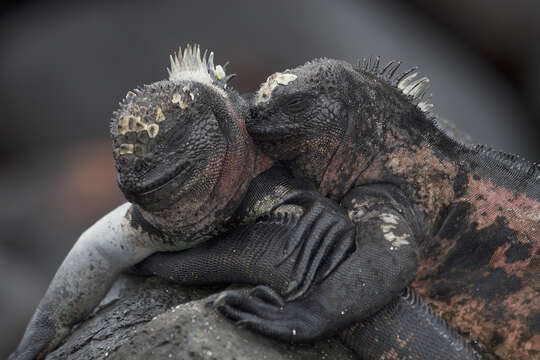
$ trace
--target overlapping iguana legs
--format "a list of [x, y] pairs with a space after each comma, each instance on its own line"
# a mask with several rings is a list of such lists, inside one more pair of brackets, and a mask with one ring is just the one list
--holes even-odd
[[[296, 267], [293, 261], [279, 261], [288, 248], [287, 239], [299, 224], [295, 216], [279, 215], [226, 234], [220, 241], [212, 241], [185, 252], [153, 255], [137, 267], [180, 283], [200, 284], [218, 282], [241, 282], [262, 285], [249, 292], [233, 290], [224, 292], [215, 303], [218, 309], [228, 317], [255, 331], [281, 340], [293, 342], [306, 342], [337, 334], [344, 329], [350, 328], [342, 334], [345, 341], [366, 358], [378, 358], [394, 346], [402, 346], [397, 351], [413, 359], [474, 359], [476, 355], [465, 342], [412, 293], [400, 293], [411, 279], [416, 268], [416, 220], [411, 220], [415, 213], [396, 188], [376, 185], [355, 189], [341, 202], [349, 211], [349, 215], [356, 223], [356, 251], [350, 255], [326, 278], [310, 287], [303, 297], [283, 298]], [[322, 212], [314, 223], [330, 223], [336, 220], [336, 214]], [[308, 227], [303, 230], [309, 233], [313, 227]], [[319, 237], [331, 233], [330, 229]]]

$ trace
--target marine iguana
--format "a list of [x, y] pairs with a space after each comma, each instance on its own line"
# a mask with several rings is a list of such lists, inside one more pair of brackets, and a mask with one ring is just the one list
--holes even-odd
[[[416, 205], [399, 189], [388, 184], [371, 184], [355, 189], [342, 199], [342, 205], [349, 210], [349, 215], [357, 224], [356, 240], [358, 249], [327, 280], [321, 281], [304, 296], [315, 275], [315, 267], [307, 275], [302, 269], [286, 266], [276, 269], [271, 259], [283, 257], [281, 248], [286, 245], [264, 226], [266, 231], [248, 241], [227, 236], [227, 241], [214, 241], [181, 253], [154, 255], [137, 266], [140, 270], [185, 284], [202, 284], [218, 282], [243, 282], [269, 285], [285, 296], [286, 301], [269, 287], [259, 287], [250, 295], [230, 291], [220, 298], [218, 306], [225, 314], [258, 331], [278, 339], [297, 342], [309, 341], [328, 336], [372, 314], [390, 301], [391, 303], [363, 323], [357, 323], [342, 335], [346, 342], [365, 358], [378, 358], [382, 356], [403, 356], [421, 359], [457, 359], [478, 358], [477, 354], [409, 289], [396, 297], [411, 279], [416, 269], [417, 250], [410, 244], [424, 236], [424, 223], [417, 215]], [[294, 80], [291, 76], [278, 74], [267, 81], [261, 89], [274, 88]], [[293, 281], [292, 289], [300, 286], [302, 291], [291, 296], [291, 289], [287, 288], [295, 277], [309, 281], [300, 285]], [[248, 209], [256, 206], [248, 203], [241, 208]], [[403, 325], [406, 321], [413, 323], [408, 328]], [[386, 332], [374, 330], [385, 326]], [[314, 257], [304, 257], [308, 262]]]
[[[540, 356], [540, 342], [540, 282], [538, 277], [540, 248], [540, 167], [517, 156], [503, 153], [484, 146], [469, 146], [454, 139], [442, 130], [423, 95], [428, 78], [417, 78], [416, 68], [395, 76], [400, 62], [391, 62], [381, 69], [378, 59], [355, 67], [343, 61], [318, 59], [294, 69], [271, 75], [255, 95], [247, 127], [256, 144], [273, 158], [287, 162], [288, 166], [315, 182], [321, 194], [342, 202], [357, 225], [357, 232], [371, 231], [373, 237], [382, 237], [389, 244], [385, 256], [410, 269], [402, 283], [409, 283], [446, 320], [462, 334], [476, 343], [486, 356], [510, 359], [530, 359]], [[221, 301], [229, 306], [227, 314], [237, 320], [246, 320], [248, 326], [260, 332], [270, 334], [290, 332], [293, 325], [298, 329], [309, 308], [288, 310], [286, 303], [280, 312], [271, 313], [263, 296], [247, 297], [234, 293]], [[372, 205], [364, 198], [375, 191], [392, 200], [393, 212], [387, 209], [366, 220], [367, 209]], [[396, 284], [385, 274], [380, 283], [366, 289], [366, 294], [389, 292]], [[334, 288], [333, 299], [347, 303], [351, 288]], [[374, 266], [381, 272], [389, 272], [398, 265], [385, 261]], [[415, 251], [421, 255], [418, 265], [406, 255]], [[349, 257], [361, 256], [364, 243]], [[408, 232], [415, 228], [421, 229], [417, 237]], [[305, 321], [304, 328], [316, 326]], [[375, 231], [365, 225], [371, 221]], [[369, 306], [379, 308], [376, 300]], [[288, 322], [293, 313], [297, 320]], [[366, 271], [362, 266], [355, 271]]]
[[[58, 345], [74, 324], [83, 319], [101, 300], [121, 272], [153, 253], [160, 251], [175, 251], [191, 247], [227, 229], [227, 225], [235, 225], [235, 216], [244, 198], [271, 199], [272, 205], [260, 200], [258, 208], [252, 210], [251, 216], [261, 215], [286, 196], [305, 194], [302, 201], [314, 212], [327, 211], [309, 224], [322, 224], [322, 229], [335, 231], [341, 236], [325, 237], [329, 245], [339, 243], [334, 250], [346, 252], [354, 243], [352, 236], [345, 236], [352, 227], [344, 211], [319, 195], [306, 183], [289, 179], [280, 183], [268, 183], [264, 175], [257, 181], [257, 175], [268, 173], [272, 162], [254, 146], [245, 129], [246, 102], [240, 95], [226, 86], [230, 78], [221, 66], [214, 66], [212, 53], [201, 56], [199, 46], [188, 47], [172, 59], [168, 80], [157, 82], [129, 92], [112, 119], [111, 128], [113, 151], [120, 189], [131, 203], [125, 203], [105, 216], [81, 235], [61, 265], [33, 316], [18, 347], [9, 359], [28, 359], [41, 358]], [[288, 238], [293, 243], [307, 243], [318, 240], [316, 234], [306, 238], [299, 232], [290, 231]], [[246, 193], [250, 182], [257, 184], [257, 194]], [[334, 265], [325, 263], [325, 268], [329, 273]], [[249, 234], [249, 224], [239, 229]], [[323, 249], [311, 247], [315, 254]], [[302, 256], [312, 255], [307, 250]], [[332, 206], [341, 211], [331, 211]], [[308, 266], [318, 266], [312, 261]]]

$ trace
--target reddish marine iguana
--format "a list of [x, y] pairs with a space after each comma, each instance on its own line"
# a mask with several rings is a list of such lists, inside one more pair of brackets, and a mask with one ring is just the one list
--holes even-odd
[[[380, 69], [378, 60], [356, 67], [342, 61], [319, 58], [295, 69], [271, 75], [255, 95], [247, 131], [270, 157], [287, 162], [288, 166], [314, 181], [322, 194], [341, 201], [357, 226], [357, 232], [368, 231], [366, 225], [372, 222], [390, 245], [387, 253], [406, 247], [421, 254], [419, 262], [405, 279], [438, 313], [461, 333], [475, 342], [486, 355], [508, 359], [533, 359], [540, 355], [540, 281], [539, 277], [540, 233], [540, 167], [516, 156], [503, 153], [484, 146], [468, 146], [448, 136], [439, 126], [423, 96], [427, 78], [416, 78], [415, 68], [395, 77], [399, 62], [392, 62]], [[252, 328], [265, 333], [275, 324], [284, 325], [279, 319], [268, 317], [256, 308], [257, 299], [237, 306], [238, 297], [232, 294], [230, 315], [237, 319], [249, 318]], [[386, 209], [377, 216], [366, 219], [367, 210], [375, 204], [365, 199], [377, 192], [393, 200], [394, 211]], [[377, 287], [380, 292], [388, 291], [392, 284], [384, 282]], [[421, 229], [418, 237], [406, 232], [407, 227]], [[348, 297], [347, 290], [341, 290], [335, 296]], [[392, 264], [382, 263], [379, 270], [383, 271]], [[412, 212], [400, 211], [403, 206]]]
[[[171, 59], [170, 80], [160, 81], [128, 93], [112, 120], [111, 131], [115, 163], [118, 170], [118, 183], [125, 196], [132, 204], [126, 203], [105, 216], [81, 235], [61, 265], [28, 325], [22, 340], [10, 359], [29, 359], [40, 358], [56, 347], [69, 332], [74, 324], [85, 318], [104, 296], [120, 272], [137, 263], [154, 252], [182, 250], [208, 239], [231, 225], [245, 197], [273, 199], [273, 205], [289, 195], [288, 202], [294, 204], [293, 196], [303, 194], [302, 202], [314, 213], [326, 212], [309, 224], [322, 223], [324, 229], [334, 231], [341, 236], [325, 236], [329, 244], [340, 242], [334, 250], [345, 252], [354, 244], [351, 231], [352, 227], [344, 212], [330, 201], [323, 198], [304, 183], [289, 178], [279, 183], [266, 181], [271, 161], [257, 150], [244, 128], [248, 108], [244, 99], [226, 86], [228, 78], [222, 67], [213, 65], [213, 55], [201, 57], [199, 47], [189, 47], [183, 52]], [[284, 234], [293, 244], [319, 240], [315, 234], [306, 239], [292, 229]], [[251, 216], [262, 215], [269, 207], [260, 206], [252, 210]], [[250, 182], [259, 193], [250, 194], [246, 191]], [[243, 234], [249, 236], [249, 225], [240, 228]], [[329, 273], [336, 264], [325, 264], [325, 270]], [[301, 256], [313, 256], [307, 250]], [[320, 250], [312, 246], [315, 255]], [[315, 261], [308, 265], [318, 267]], [[259, 173], [267, 174], [257, 179]], [[332, 206], [341, 211], [331, 211]]]
[[[468, 146], [449, 136], [439, 125], [422, 95], [428, 78], [417, 79], [415, 68], [395, 77], [399, 62], [391, 62], [380, 70], [378, 61], [357, 67], [341, 61], [321, 59], [269, 77], [256, 94], [248, 121], [248, 131], [265, 152], [316, 183], [321, 193], [341, 202], [356, 225], [357, 248], [328, 279], [319, 282], [302, 297], [284, 297], [265, 287], [259, 287], [250, 295], [229, 290], [217, 303], [224, 314], [258, 332], [288, 341], [306, 341], [333, 333], [381, 308], [401, 285], [409, 283], [445, 320], [473, 342], [487, 359], [529, 359], [539, 357], [540, 329], [540, 281], [538, 277], [540, 248], [540, 167], [517, 156], [505, 154], [483, 146]], [[365, 358], [450, 358], [462, 343], [456, 342], [449, 353], [436, 338], [438, 328], [445, 328], [426, 305], [418, 305], [419, 299], [410, 289], [377, 313], [342, 333], [343, 339]], [[163, 267], [154, 266], [154, 273], [173, 272], [178, 280], [184, 282], [187, 269], [177, 270], [174, 265], [187, 259], [172, 254], [160, 260]], [[279, 291], [286, 295], [290, 292], [269, 281]], [[205, 247], [205, 251], [214, 255], [219, 251]]]

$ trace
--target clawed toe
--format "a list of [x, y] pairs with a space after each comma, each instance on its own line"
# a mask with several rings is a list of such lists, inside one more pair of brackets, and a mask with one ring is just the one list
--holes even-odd
[[311, 340], [316, 338], [317, 334], [317, 326], [315, 326], [313, 315], [302, 307], [289, 303], [284, 302], [281, 296], [272, 289], [266, 286], [259, 286], [246, 293], [245, 292], [233, 290], [224, 292], [218, 297], [214, 303], [215, 308], [226, 317], [234, 321], [236, 325], [282, 341], [293, 342], [302, 342]]

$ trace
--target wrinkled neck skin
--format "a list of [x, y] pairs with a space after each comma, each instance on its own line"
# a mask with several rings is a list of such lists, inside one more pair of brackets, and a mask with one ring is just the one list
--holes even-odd
[[221, 229], [223, 224], [233, 216], [245, 195], [250, 181], [272, 165], [272, 160], [261, 152], [254, 144], [251, 138], [246, 133], [243, 114], [238, 114], [228, 102], [226, 107], [233, 122], [228, 128], [228, 135], [226, 150], [221, 162], [220, 174], [214, 185], [212, 190], [204, 193], [194, 191], [194, 189], [182, 190], [187, 196], [179, 198], [176, 203], [159, 210], [148, 211], [135, 204], [145, 220], [163, 235], [164, 246], [168, 250], [178, 250], [192, 246], [213, 236]]

